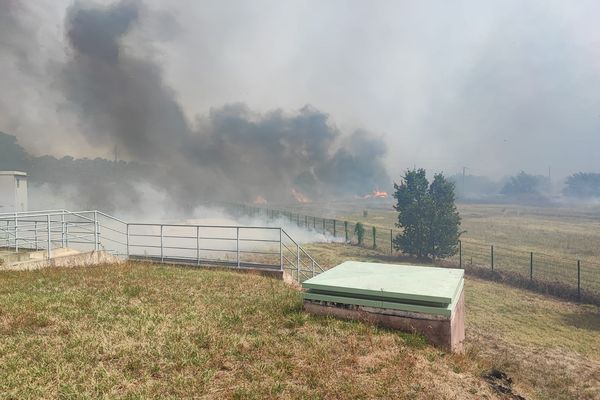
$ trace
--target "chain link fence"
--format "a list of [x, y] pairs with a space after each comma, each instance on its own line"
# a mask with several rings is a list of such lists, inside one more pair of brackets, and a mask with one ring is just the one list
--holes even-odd
[[[436, 264], [447, 267], [456, 267], [463, 268], [468, 272], [485, 278], [499, 281], [568, 299], [591, 303], [600, 304], [600, 262], [581, 260], [519, 249], [506, 246], [497, 246], [464, 239], [459, 242], [458, 252], [454, 256], [441, 260], [433, 260]], [[275, 220], [279, 219], [336, 238], [342, 239], [348, 243], [359, 244], [355, 230], [357, 223], [353, 222], [255, 206], [236, 205], [230, 211], [236, 213]], [[363, 224], [364, 236], [363, 247], [377, 250], [383, 254], [390, 255], [399, 254], [394, 247], [393, 240], [401, 231], [394, 229], [389, 229]]]

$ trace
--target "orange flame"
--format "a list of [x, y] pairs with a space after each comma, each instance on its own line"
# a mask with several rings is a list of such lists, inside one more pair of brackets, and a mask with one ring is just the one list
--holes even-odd
[[267, 200], [262, 196], [259, 195], [254, 199], [253, 203], [256, 204], [267, 204]]
[[363, 199], [374, 198], [388, 198], [389, 196], [389, 194], [388, 193], [384, 191], [380, 191], [377, 189], [376, 189], [372, 192], [367, 194], [362, 197]]
[[306, 203], [310, 202], [310, 199], [301, 192], [293, 188], [292, 190], [292, 194], [296, 201], [300, 203]]

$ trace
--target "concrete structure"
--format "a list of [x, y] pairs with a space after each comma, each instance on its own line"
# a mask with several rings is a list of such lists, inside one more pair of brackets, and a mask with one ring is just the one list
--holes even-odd
[[306, 281], [301, 285], [307, 290], [304, 294], [304, 309], [313, 314], [330, 315], [346, 319], [357, 319], [396, 329], [423, 334], [431, 343], [453, 351], [462, 352], [465, 334], [464, 329], [464, 271], [459, 269], [451, 269], [405, 265], [398, 265], [356, 262], [348, 261]]
[[19, 211], [28, 211], [27, 173], [16, 171], [0, 171], [0, 213]]

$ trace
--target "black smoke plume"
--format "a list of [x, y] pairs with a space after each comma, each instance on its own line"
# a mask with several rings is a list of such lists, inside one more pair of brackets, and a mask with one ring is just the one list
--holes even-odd
[[295, 190], [310, 198], [359, 195], [377, 188], [386, 188], [391, 184], [382, 163], [385, 147], [382, 142], [359, 130], [347, 138], [332, 124], [327, 114], [308, 106], [292, 113], [277, 110], [265, 113], [255, 113], [244, 104], [234, 104], [212, 109], [207, 116], [200, 117], [192, 124], [188, 121], [174, 92], [166, 85], [161, 67], [152, 57], [143, 55], [144, 51], [126, 40], [141, 22], [148, 11], [139, 1], [123, 1], [106, 7], [77, 2], [68, 9], [65, 23], [70, 55], [62, 71], [61, 86], [83, 124], [84, 132], [92, 143], [117, 145], [121, 154], [134, 161], [151, 164], [161, 172], [151, 178], [155, 184], [167, 189], [180, 206], [190, 207], [199, 201], [224, 199], [250, 202], [259, 196], [271, 201], [290, 201]]

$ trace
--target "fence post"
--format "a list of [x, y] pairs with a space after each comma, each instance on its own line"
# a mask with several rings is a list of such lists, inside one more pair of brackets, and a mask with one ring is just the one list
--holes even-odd
[[99, 248], [98, 243], [98, 235], [99, 233], [97, 215], [97, 211], [94, 211], [94, 250], [97, 251], [98, 251]]
[[297, 245], [297, 275], [298, 281], [299, 283], [301, 279], [300, 276], [300, 251], [299, 244], [295, 244]]
[[61, 214], [61, 247], [64, 248], [65, 248], [66, 244], [65, 233], [65, 211], [63, 210]]
[[279, 228], [279, 248], [280, 264], [280, 268], [282, 272], [284, 269], [283, 259], [282, 246], [282, 228]]
[[164, 255], [163, 238], [163, 225], [160, 225], [160, 244], [161, 258], [161, 262], [165, 261], [164, 260]]
[[459, 245], [459, 268], [462, 268], [462, 241], [460, 240], [458, 241]]
[[51, 215], [47, 214], [47, 243], [48, 241], [47, 254], [49, 260], [51, 257], [51, 225], [50, 216]]
[[200, 233], [200, 228], [198, 225], [196, 228], [196, 248], [197, 264], [199, 267], [200, 263], [200, 238], [199, 231]]
[[240, 257], [239, 238], [239, 227], [237, 227], [236, 230], [236, 245], [237, 263], [237, 267], [240, 268]]
[[349, 238], [348, 235], [348, 222], [346, 221], [344, 221], [345, 240], [346, 244], [347, 243]]
[[373, 249], [376, 249], [377, 248], [376, 243], [376, 227], [374, 226], [372, 227], [373, 243]]
[[530, 281], [532, 281], [533, 277], [533, 252], [530, 252]]
[[126, 248], [127, 256], [128, 260], [130, 256], [130, 249], [129, 242], [130, 238], [129, 231], [129, 223], [127, 223], [126, 226]]
[[34, 221], [34, 233], [35, 249], [37, 252], [38, 248], [38, 240], [37, 221]]
[[64, 233], [65, 231], [64, 240], [65, 245], [64, 247], [68, 248], [69, 244], [69, 240], [68, 237], [69, 233], [68, 228], [68, 222], [65, 222], [64, 227]]
[[393, 255], [393, 229], [390, 229], [390, 255]]
[[333, 236], [335, 239], [336, 235], [336, 221], [337, 220], [333, 219]]
[[581, 265], [580, 260], [577, 260], [577, 290], [578, 300], [581, 300], [581, 290], [580, 269]]
[[494, 268], [494, 247], [495, 246], [491, 245], [491, 269], [493, 272]]
[[324, 218], [322, 218], [323, 226], [323, 234], [326, 234], [326, 223]]
[[317, 217], [313, 216], [313, 230], [316, 230], [316, 218]]
[[16, 212], [15, 213], [15, 235], [14, 233], [15, 241], [15, 252], [17, 252], [17, 254], [19, 249], [18, 246], [18, 216]]

